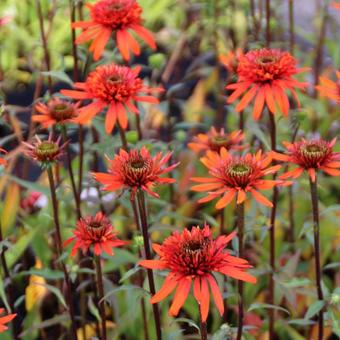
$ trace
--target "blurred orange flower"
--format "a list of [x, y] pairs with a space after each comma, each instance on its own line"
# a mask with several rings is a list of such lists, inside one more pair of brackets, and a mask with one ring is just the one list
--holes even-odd
[[143, 80], [138, 77], [140, 70], [139, 66], [133, 69], [128, 67], [111, 64], [97, 67], [94, 71], [91, 72], [84, 83], [80, 82], [75, 83], [76, 90], [60, 90], [62, 94], [78, 100], [93, 99], [92, 103], [79, 109], [79, 116], [75, 121], [83, 124], [89, 121], [103, 109], [108, 107], [106, 115], [105, 126], [106, 132], [110, 133], [113, 129], [118, 118], [119, 125], [125, 130], [128, 124], [127, 110], [139, 115], [139, 109], [134, 105], [134, 101], [139, 102], [159, 103], [158, 99], [152, 96], [146, 95], [142, 95], [142, 93], [160, 92], [164, 90], [160, 88], [151, 88], [143, 84]]
[[108, 218], [104, 216], [102, 212], [98, 212], [95, 216], [90, 216], [83, 218], [77, 221], [77, 227], [73, 234], [75, 235], [64, 242], [64, 246], [66, 246], [74, 241], [76, 242], [73, 247], [71, 252], [71, 256], [75, 256], [78, 250], [81, 249], [84, 254], [88, 251], [91, 246], [93, 246], [94, 254], [99, 256], [103, 251], [109, 255], [114, 255], [112, 248], [122, 246], [127, 243], [117, 238], [116, 233]]
[[[7, 164], [7, 162], [4, 158], [0, 157], [0, 165], [4, 165], [3, 166]], [[0, 147], [0, 152], [3, 153], [5, 153], [6, 155], [7, 151], [1, 148]]]
[[152, 187], [156, 184], [174, 183], [176, 180], [172, 178], [163, 178], [159, 175], [169, 172], [176, 167], [180, 163], [176, 163], [168, 167], [165, 166], [173, 153], [168, 153], [163, 157], [161, 152], [152, 158], [146, 147], [142, 147], [141, 150], [131, 150], [129, 153], [122, 149], [120, 151], [113, 160], [109, 160], [110, 165], [109, 169], [109, 173], [92, 173], [93, 177], [98, 181], [104, 185], [103, 190], [110, 191], [116, 191], [122, 189], [129, 189], [131, 192], [131, 198], [133, 199], [138, 189], [143, 190], [158, 199], [159, 195], [152, 191]]
[[251, 267], [247, 260], [232, 256], [225, 248], [226, 246], [236, 234], [235, 232], [228, 235], [222, 235], [215, 239], [212, 238], [212, 234], [209, 226], [205, 225], [201, 230], [198, 225], [190, 230], [185, 229], [181, 232], [176, 231], [161, 244], [153, 244], [154, 251], [159, 255], [160, 259], [156, 260], [143, 260], [138, 263], [144, 267], [151, 269], [170, 270], [161, 288], [151, 299], [151, 303], [157, 303], [166, 298], [174, 290], [176, 290], [172, 304], [169, 310], [170, 316], [176, 316], [185, 302], [190, 291], [192, 282], [193, 282], [193, 294], [200, 307], [203, 322], [206, 321], [209, 311], [210, 296], [209, 285], [211, 290], [215, 303], [221, 315], [224, 311], [223, 299], [219, 288], [215, 278], [213, 272], [217, 272], [230, 277], [255, 284], [257, 279], [245, 271]]
[[[17, 314], [8, 314], [8, 315], [1, 317], [0, 318], [0, 333], [2, 333], [8, 329], [8, 328], [5, 324], [11, 321], [15, 318]], [[1, 315], [4, 311], [4, 309], [2, 308], [0, 308], [0, 313]]]
[[271, 155], [263, 155], [261, 149], [254, 155], [248, 153], [243, 157], [233, 156], [223, 147], [219, 153], [208, 151], [205, 157], [201, 157], [201, 161], [209, 170], [209, 174], [213, 177], [193, 177], [191, 180], [200, 184], [192, 186], [191, 190], [199, 192], [208, 192], [208, 196], [201, 199], [197, 202], [201, 203], [210, 201], [222, 195], [222, 197], [217, 202], [216, 209], [222, 209], [232, 201], [235, 196], [237, 196], [237, 204], [242, 204], [245, 200], [248, 192], [260, 203], [267, 206], [272, 207], [272, 203], [264, 196], [257, 191], [269, 189], [279, 184], [284, 185], [290, 184], [289, 182], [285, 183], [272, 180], [264, 180], [265, 175], [276, 173], [280, 168], [280, 165], [269, 166], [272, 161]]
[[35, 105], [36, 110], [41, 114], [32, 115], [32, 119], [34, 122], [38, 122], [43, 126], [41, 127], [47, 128], [54, 125], [59, 123], [62, 124], [70, 122], [75, 122], [74, 119], [78, 116], [79, 112], [79, 108], [80, 102], [74, 104], [59, 98], [52, 98], [47, 104], [47, 105], [40, 102]]
[[233, 75], [237, 73], [238, 64], [238, 60], [239, 58], [243, 53], [243, 52], [241, 48], [237, 48], [236, 51], [237, 52], [231, 51], [224, 55], [220, 55], [219, 59], [222, 64], [226, 67], [229, 72]]
[[230, 104], [243, 95], [241, 100], [236, 107], [237, 112], [242, 112], [255, 97], [255, 101], [253, 111], [253, 116], [255, 120], [259, 119], [262, 113], [265, 103], [270, 111], [273, 115], [278, 111], [277, 108], [282, 112], [284, 116], [288, 116], [289, 106], [289, 101], [285, 90], [290, 90], [299, 107], [300, 103], [294, 88], [305, 88], [309, 83], [299, 82], [291, 77], [294, 75], [307, 70], [306, 68], [297, 69], [294, 57], [287, 52], [283, 52], [275, 49], [261, 49], [259, 50], [254, 50], [239, 56], [239, 62], [237, 71], [238, 75], [238, 82], [233, 84], [227, 85], [226, 88], [234, 91], [229, 97], [227, 101]]
[[124, 60], [130, 60], [130, 51], [136, 55], [140, 55], [140, 47], [138, 43], [130, 32], [131, 30], [152, 49], [156, 49], [156, 44], [152, 34], [147, 29], [142, 26], [142, 21], [141, 17], [142, 9], [135, 0], [102, 0], [92, 4], [86, 4], [86, 7], [89, 8], [91, 20], [87, 21], [80, 21], [72, 24], [72, 28], [82, 28], [85, 30], [76, 38], [76, 43], [79, 44], [92, 40], [89, 50], [93, 53], [94, 61], [98, 60], [101, 56], [107, 43], [114, 32], [117, 46]]
[[307, 140], [301, 139], [303, 140], [293, 143], [283, 142], [283, 144], [286, 148], [288, 154], [283, 154], [272, 151], [271, 153], [274, 159], [285, 162], [291, 163], [298, 166], [298, 167], [279, 176], [280, 179], [293, 178], [298, 178], [306, 169], [312, 181], [315, 182], [316, 176], [316, 171], [321, 170], [332, 176], [340, 176], [340, 152], [333, 152], [332, 149], [336, 142], [336, 137], [330, 142], [321, 139]]
[[223, 128], [218, 132], [213, 126], [208, 133], [204, 134], [199, 134], [193, 137], [193, 142], [188, 143], [188, 147], [192, 149], [196, 153], [200, 153], [201, 151], [205, 151], [209, 150], [219, 152], [222, 147], [226, 148], [228, 150], [240, 150], [245, 146], [240, 145], [244, 139], [244, 133], [240, 130], [234, 131], [230, 133], [226, 133]]
[[325, 77], [319, 77], [320, 83], [320, 85], [316, 86], [316, 88], [319, 92], [321, 96], [331, 98], [329, 99], [335, 100], [336, 104], [340, 104], [340, 71], [336, 71], [337, 81], [338, 82], [335, 82]]

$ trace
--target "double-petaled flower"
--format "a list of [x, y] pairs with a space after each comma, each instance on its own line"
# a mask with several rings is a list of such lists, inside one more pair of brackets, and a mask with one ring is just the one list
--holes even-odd
[[[16, 316], [16, 314], [8, 314], [8, 315], [1, 317], [0, 318], [0, 333], [2, 333], [8, 329], [9, 328], [5, 325], [8, 323], [13, 320]], [[0, 314], [3, 314], [4, 310], [3, 308], [0, 308]]]
[[234, 91], [229, 97], [227, 102], [232, 103], [237, 99], [244, 95], [236, 107], [236, 111], [241, 112], [255, 99], [253, 111], [253, 116], [255, 120], [259, 120], [265, 104], [273, 115], [280, 111], [287, 117], [290, 105], [286, 91], [289, 90], [295, 99], [298, 105], [300, 105], [298, 97], [295, 91], [296, 87], [302, 89], [306, 87], [308, 83], [299, 82], [292, 78], [293, 75], [305, 71], [305, 68], [297, 69], [294, 57], [287, 52], [283, 52], [275, 49], [262, 49], [258, 50], [254, 50], [239, 56], [237, 72], [238, 76], [237, 83], [227, 85], [226, 88]]
[[99, 211], [95, 216], [88, 216], [77, 221], [76, 230], [72, 233], [75, 235], [64, 242], [64, 246], [66, 246], [74, 241], [75, 241], [71, 252], [71, 256], [75, 256], [79, 248], [85, 254], [92, 246], [95, 255], [100, 255], [103, 251], [109, 255], [114, 255], [113, 248], [122, 246], [127, 243], [117, 238], [117, 234], [115, 231], [108, 218]]
[[255, 155], [249, 153], [241, 157], [232, 155], [223, 147], [219, 153], [208, 151], [205, 156], [201, 158], [201, 162], [208, 168], [211, 177], [193, 177], [192, 181], [199, 183], [198, 185], [194, 185], [191, 189], [198, 192], [206, 192], [209, 194], [198, 201], [200, 203], [207, 202], [221, 196], [215, 205], [216, 209], [222, 209], [232, 201], [235, 196], [237, 199], [237, 204], [243, 203], [246, 199], [247, 193], [249, 193], [260, 203], [267, 206], [272, 207], [272, 203], [258, 191], [269, 189], [279, 184], [284, 185], [291, 184], [288, 182], [279, 182], [275, 180], [268, 180], [263, 178], [267, 175], [275, 173], [280, 169], [280, 165], [269, 166], [273, 160], [270, 154], [264, 155], [260, 149]]
[[130, 189], [132, 200], [139, 189], [144, 191], [155, 197], [159, 197], [160, 196], [151, 190], [155, 184], [175, 183], [175, 178], [160, 177], [161, 175], [169, 172], [176, 167], [179, 163], [174, 164], [170, 166], [165, 166], [171, 157], [171, 153], [167, 153], [164, 157], [161, 152], [152, 157], [149, 152], [144, 146], [139, 150], [132, 150], [128, 152], [122, 149], [120, 151], [111, 161], [109, 158], [109, 173], [93, 173], [93, 177], [98, 181], [104, 185], [103, 190], [108, 191], [115, 191], [123, 189]]
[[61, 136], [55, 141], [53, 141], [52, 133], [48, 136], [48, 140], [42, 141], [36, 134], [35, 137], [36, 141], [31, 142], [33, 143], [21, 142], [25, 147], [25, 153], [27, 157], [32, 159], [39, 163], [43, 169], [58, 161], [64, 153], [64, 149], [67, 144], [67, 142], [62, 145], [60, 145]]
[[175, 232], [164, 241], [162, 245], [157, 244], [153, 244], [154, 251], [159, 255], [159, 259], [155, 260], [144, 260], [140, 261], [140, 265], [150, 269], [168, 270], [169, 272], [162, 287], [151, 299], [151, 303], [157, 303], [164, 299], [175, 290], [175, 294], [169, 312], [170, 316], [176, 316], [188, 297], [193, 282], [193, 294], [200, 307], [203, 323], [207, 318], [209, 310], [210, 296], [209, 285], [211, 290], [215, 303], [222, 316], [224, 310], [223, 299], [214, 275], [214, 271], [236, 279], [252, 283], [256, 283], [256, 278], [245, 271], [251, 267], [247, 260], [232, 256], [225, 248], [228, 243], [235, 236], [235, 232], [227, 236], [223, 235], [213, 239], [209, 225], [205, 225], [203, 229], [194, 226], [191, 230], [185, 229], [181, 232]]
[[219, 152], [222, 147], [226, 148], [228, 150], [239, 150], [243, 148], [241, 144], [244, 139], [244, 133], [240, 130], [234, 131], [230, 133], [226, 133], [223, 128], [218, 132], [213, 126], [209, 131], [209, 132], [205, 134], [201, 133], [194, 137], [191, 143], [188, 144], [188, 147], [192, 149], [196, 153], [200, 153], [201, 151], [205, 151], [209, 150]]
[[282, 143], [286, 149], [286, 154], [283, 154], [272, 151], [271, 154], [274, 159], [292, 164], [297, 166], [296, 168], [285, 173], [278, 177], [282, 179], [293, 178], [298, 178], [305, 171], [307, 171], [312, 181], [315, 182], [317, 171], [321, 170], [332, 176], [340, 176], [340, 152], [333, 152], [333, 147], [336, 142], [335, 137], [331, 142], [322, 139], [304, 140], [299, 141], [292, 144], [287, 142]]
[[339, 105], [340, 103], [340, 71], [336, 71], [337, 81], [337, 82], [331, 80], [325, 77], [319, 77], [320, 83], [320, 85], [316, 86], [316, 88], [319, 92], [321, 96], [326, 97], [333, 100]]
[[76, 90], [61, 90], [62, 94], [77, 100], [93, 99], [91, 103], [79, 109], [79, 117], [75, 120], [83, 125], [89, 121], [103, 109], [107, 108], [105, 123], [106, 132], [110, 133], [114, 127], [117, 120], [121, 128], [126, 129], [128, 124], [127, 110], [139, 115], [139, 111], [134, 102], [138, 102], [159, 103], [158, 99], [148, 94], [155, 92], [160, 92], [164, 90], [160, 88], [151, 88], [143, 84], [142, 79], [138, 77], [140, 70], [140, 66], [133, 69], [128, 67], [111, 64], [98, 67], [90, 73], [85, 82], [76, 82], [75, 85]]
[[35, 109], [39, 114], [32, 115], [32, 120], [41, 124], [45, 128], [59, 124], [63, 124], [71, 122], [75, 122], [75, 118], [79, 115], [79, 108], [80, 102], [75, 104], [58, 98], [52, 98], [46, 105], [40, 102], [35, 105]]
[[150, 47], [154, 50], [156, 47], [155, 40], [150, 32], [146, 28], [142, 26], [142, 18], [141, 20], [142, 9], [135, 0], [102, 0], [92, 4], [85, 4], [90, 12], [90, 20], [76, 22], [72, 24], [72, 28], [82, 28], [85, 30], [76, 38], [76, 43], [79, 44], [92, 40], [89, 50], [93, 53], [94, 60], [98, 60], [101, 56], [107, 43], [113, 34], [119, 50], [125, 60], [130, 60], [130, 51], [136, 55], [140, 55], [140, 47], [138, 43], [131, 32], [133, 32]]

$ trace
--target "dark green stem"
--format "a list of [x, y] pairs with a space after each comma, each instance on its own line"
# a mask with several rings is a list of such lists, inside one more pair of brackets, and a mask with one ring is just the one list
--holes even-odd
[[[244, 216], [244, 203], [241, 203], [236, 205], [236, 213], [238, 232], [238, 241], [239, 253], [239, 257], [242, 258], [244, 257], [244, 227], [245, 223]], [[241, 340], [242, 336], [243, 329], [244, 309], [244, 284], [242, 280], [238, 280], [238, 292], [239, 296], [238, 311], [238, 321], [237, 336], [237, 340]]]
[[[322, 276], [321, 272], [320, 249], [320, 236], [319, 213], [318, 202], [317, 181], [317, 177], [314, 183], [310, 178], [310, 185], [312, 206], [313, 216], [313, 227], [314, 241], [315, 263], [316, 281], [318, 300], [323, 301], [322, 282], [321, 277]], [[318, 340], [323, 340], [323, 309], [321, 309], [319, 313], [318, 322]]]
[[125, 131], [120, 125], [121, 124], [117, 123], [119, 131], [122, 144], [122, 148], [127, 151], [128, 151], [128, 147]]
[[54, 224], [56, 233], [56, 248], [58, 259], [60, 262], [62, 270], [64, 274], [64, 278], [66, 286], [66, 300], [68, 304], [68, 310], [70, 315], [72, 332], [73, 339], [77, 340], [77, 328], [75, 318], [73, 302], [72, 295], [72, 290], [71, 281], [64, 262], [60, 260], [62, 253], [62, 244], [61, 231], [59, 219], [58, 207], [58, 203], [55, 190], [55, 186], [53, 173], [51, 165], [47, 168], [47, 172], [49, 181], [50, 191], [52, 203]]
[[271, 14], [270, 4], [270, 0], [266, 0], [266, 47], [269, 48], [270, 48], [271, 38], [270, 24]]
[[102, 327], [102, 331], [101, 336], [102, 334], [102, 340], [106, 340], [107, 339], [106, 328], [106, 320], [105, 305], [105, 301], [103, 300], [104, 294], [103, 277], [100, 256], [95, 256], [96, 270], [98, 293], [99, 306], [98, 307], [100, 311]]

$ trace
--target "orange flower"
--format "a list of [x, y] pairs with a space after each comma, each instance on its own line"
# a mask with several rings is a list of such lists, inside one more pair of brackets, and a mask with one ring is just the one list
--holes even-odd
[[213, 126], [208, 133], [204, 134], [199, 134], [193, 138], [193, 142], [189, 143], [188, 145], [195, 153], [199, 153], [203, 151], [209, 150], [219, 152], [222, 147], [226, 148], [228, 150], [240, 150], [244, 147], [240, 145], [244, 139], [244, 133], [240, 130], [231, 132], [230, 134], [226, 133], [223, 128], [218, 132]]
[[331, 5], [331, 7], [335, 8], [336, 9], [340, 9], [340, 3], [333, 2]]
[[219, 154], [215, 152], [207, 151], [206, 156], [201, 158], [201, 162], [209, 169], [209, 172], [212, 177], [192, 177], [192, 181], [202, 184], [193, 186], [191, 189], [198, 192], [204, 192], [208, 191], [208, 195], [198, 201], [199, 203], [208, 202], [222, 195], [216, 205], [216, 209], [222, 209], [232, 201], [235, 196], [237, 196], [237, 204], [242, 204], [245, 200], [248, 191], [258, 202], [270, 207], [272, 207], [272, 202], [257, 191], [269, 189], [279, 184], [284, 185], [290, 184], [289, 182], [285, 183], [272, 180], [267, 180], [263, 179], [266, 175], [276, 173], [281, 166], [279, 165], [268, 167], [272, 160], [271, 155], [263, 155], [261, 150], [254, 155], [248, 153], [244, 156], [240, 157], [231, 155], [225, 148], [222, 148]]
[[280, 179], [293, 178], [299, 178], [306, 169], [312, 181], [315, 182], [316, 176], [316, 171], [321, 170], [332, 176], [340, 176], [340, 152], [333, 152], [332, 149], [336, 142], [336, 137], [330, 142], [321, 139], [307, 140], [303, 139], [293, 144], [286, 142], [283, 143], [287, 150], [287, 154], [283, 154], [271, 151], [271, 153], [274, 159], [294, 164], [298, 166], [298, 167], [279, 176]]
[[320, 85], [316, 86], [316, 88], [319, 92], [321, 96], [326, 97], [327, 97], [333, 100], [338, 104], [340, 104], [340, 71], [336, 71], [337, 81], [338, 82], [335, 82], [325, 77], [319, 77], [320, 83]]
[[253, 110], [253, 116], [255, 120], [259, 119], [262, 113], [265, 103], [270, 111], [273, 115], [278, 111], [277, 108], [282, 112], [284, 116], [288, 116], [289, 106], [289, 101], [285, 90], [290, 90], [298, 105], [300, 105], [298, 97], [294, 88], [304, 88], [309, 84], [300, 82], [292, 78], [293, 75], [307, 70], [306, 68], [300, 69], [296, 69], [296, 60], [289, 53], [274, 49], [261, 49], [259, 50], [254, 50], [239, 56], [239, 62], [237, 71], [238, 75], [238, 82], [225, 87], [234, 91], [229, 97], [227, 101], [230, 104], [243, 95], [242, 99], [236, 107], [237, 112], [242, 112], [255, 97], [255, 102]]
[[238, 60], [241, 55], [243, 55], [243, 52], [241, 48], [237, 48], [236, 52], [232, 51], [230, 51], [226, 54], [224, 55], [220, 55], [219, 59], [222, 64], [226, 67], [229, 72], [233, 75], [237, 73], [238, 64]]
[[26, 147], [25, 152], [28, 157], [40, 163], [43, 168], [45, 168], [49, 166], [56, 161], [64, 154], [63, 150], [67, 144], [59, 145], [61, 138], [59, 137], [56, 142], [52, 140], [52, 134], [50, 134], [48, 140], [43, 141], [35, 134], [36, 142], [31, 143], [23, 142], [21, 143]]
[[53, 98], [46, 105], [40, 102], [35, 105], [36, 110], [41, 114], [36, 115], [32, 115], [32, 119], [33, 121], [41, 123], [42, 127], [47, 128], [54, 125], [59, 123], [62, 124], [70, 122], [74, 122], [74, 119], [79, 115], [78, 109], [80, 102], [74, 104], [59, 98]]
[[217, 272], [230, 277], [255, 284], [257, 279], [245, 271], [251, 267], [247, 261], [237, 257], [231, 256], [225, 247], [236, 234], [235, 232], [227, 236], [223, 235], [214, 240], [212, 237], [210, 227], [206, 224], [203, 229], [194, 226], [191, 230], [185, 229], [181, 232], [176, 231], [161, 244], [153, 244], [153, 249], [161, 258], [157, 260], [144, 260], [140, 261], [140, 265], [150, 269], [170, 270], [162, 287], [151, 299], [151, 303], [157, 303], [164, 299], [174, 290], [176, 290], [172, 304], [169, 311], [170, 316], [176, 316], [186, 300], [193, 281], [193, 290], [194, 296], [200, 306], [202, 321], [206, 321], [208, 315], [210, 298], [209, 285], [211, 290], [215, 303], [221, 315], [224, 311], [223, 299], [215, 278], [213, 272]]
[[148, 150], [144, 147], [139, 150], [131, 150], [129, 153], [122, 149], [120, 151], [113, 160], [109, 160], [110, 166], [109, 173], [93, 173], [94, 178], [101, 183], [104, 184], [103, 190], [110, 191], [116, 191], [122, 189], [129, 189], [131, 192], [131, 197], [133, 200], [138, 189], [143, 190], [158, 199], [159, 195], [152, 191], [152, 187], [156, 184], [174, 183], [176, 179], [168, 178], [161, 178], [160, 175], [168, 172], [175, 168], [179, 163], [174, 164], [168, 167], [164, 167], [170, 158], [172, 153], [167, 153], [163, 158], [161, 152], [152, 158]]
[[92, 103], [79, 109], [79, 116], [75, 121], [83, 124], [88, 122], [104, 108], [108, 107], [106, 115], [105, 126], [106, 132], [110, 133], [113, 129], [117, 119], [122, 128], [126, 130], [128, 123], [127, 110], [139, 115], [139, 109], [134, 105], [134, 101], [140, 102], [159, 103], [158, 99], [152, 96], [146, 95], [140, 95], [143, 93], [160, 92], [164, 90], [160, 88], [151, 88], [143, 84], [143, 80], [138, 77], [140, 70], [140, 66], [133, 69], [128, 67], [111, 64], [98, 67], [89, 74], [85, 83], [78, 82], [74, 83], [77, 90], [61, 90], [60, 92], [64, 95], [72, 98], [81, 100], [88, 99], [93, 99]]
[[[0, 333], [2, 333], [8, 329], [8, 328], [5, 324], [11, 321], [15, 318], [17, 314], [8, 314], [8, 315], [1, 317], [0, 318]], [[1, 315], [4, 311], [4, 309], [2, 308], [0, 308], [0, 313]]]
[[75, 235], [64, 242], [64, 246], [66, 246], [72, 242], [76, 241], [73, 247], [71, 252], [71, 256], [75, 256], [78, 250], [81, 249], [84, 254], [88, 251], [91, 246], [93, 246], [95, 256], [96, 255], [100, 255], [103, 251], [109, 255], [114, 255], [112, 248], [122, 246], [127, 243], [117, 238], [116, 233], [108, 218], [104, 216], [102, 212], [98, 212], [95, 216], [89, 216], [81, 219], [77, 221], [77, 227], [73, 234]]
[[[4, 158], [0, 157], [0, 166], [4, 166], [8, 163], [7, 162]], [[5, 153], [6, 155], [7, 151], [1, 148], [0, 147], [0, 152]]]
[[101, 56], [107, 43], [114, 31], [115, 38], [119, 51], [125, 60], [130, 60], [130, 51], [136, 55], [140, 55], [140, 47], [138, 43], [130, 32], [132, 31], [149, 46], [154, 50], [156, 47], [155, 40], [150, 32], [141, 25], [142, 21], [141, 17], [142, 9], [135, 0], [101, 0], [94, 4], [86, 4], [86, 7], [90, 10], [91, 21], [80, 21], [72, 24], [72, 28], [82, 28], [85, 30], [76, 38], [76, 43], [79, 44], [92, 40], [89, 50], [93, 53], [94, 61], [98, 60]]

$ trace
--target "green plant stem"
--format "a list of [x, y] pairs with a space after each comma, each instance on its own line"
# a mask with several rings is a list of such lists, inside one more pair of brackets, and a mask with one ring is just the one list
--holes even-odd
[[136, 129], [137, 131], [138, 136], [138, 140], [141, 141], [143, 139], [143, 135], [141, 127], [140, 114], [139, 112], [139, 114], [135, 114]]
[[[317, 177], [314, 183], [310, 178], [310, 185], [311, 197], [313, 216], [313, 226], [314, 242], [315, 262], [316, 282], [318, 299], [323, 301], [322, 283], [321, 276], [322, 276], [321, 272], [320, 249], [320, 234], [319, 215], [318, 200], [317, 181]], [[321, 309], [318, 316], [318, 340], [323, 340], [323, 309]]]
[[77, 340], [77, 328], [75, 318], [73, 302], [72, 297], [72, 289], [71, 282], [65, 263], [60, 259], [62, 254], [62, 244], [61, 231], [59, 219], [58, 207], [58, 203], [55, 190], [54, 178], [52, 168], [50, 165], [47, 169], [47, 171], [49, 182], [53, 211], [53, 216], [55, 228], [56, 236], [56, 248], [58, 259], [60, 262], [63, 273], [66, 286], [66, 299], [68, 306], [68, 310], [70, 315], [71, 323], [71, 328], [73, 339]]
[[[239, 257], [242, 258], [244, 257], [244, 227], [245, 223], [244, 216], [244, 203], [241, 203], [236, 205], [236, 213], [238, 232], [238, 241], [239, 253]], [[242, 336], [243, 329], [244, 309], [244, 284], [242, 280], [238, 280], [238, 292], [239, 296], [238, 311], [238, 321], [237, 336], [237, 340], [241, 340]]]
[[117, 123], [119, 131], [122, 144], [122, 148], [127, 151], [128, 151], [128, 146], [126, 138], [125, 130], [121, 127], [119, 123]]
[[102, 340], [106, 340], [107, 339], [106, 328], [106, 320], [105, 305], [105, 301], [103, 300], [104, 294], [103, 277], [100, 256], [95, 256], [96, 272], [97, 279], [98, 293], [99, 306], [98, 307], [100, 311], [101, 318], [102, 330], [101, 337], [102, 335]]
[[[5, 255], [6, 247], [5, 245], [2, 245], [2, 250], [0, 254], [1, 264], [3, 269], [4, 275], [4, 282], [7, 282], [6, 292], [8, 297], [8, 301], [11, 313], [14, 313], [15, 310], [14, 305], [13, 283], [12, 281], [10, 272], [7, 263]], [[12, 330], [13, 338], [14, 340], [18, 340], [19, 338], [19, 330], [12, 322]], [[0, 242], [4, 241], [2, 233], [2, 226], [0, 221]]]
[[294, 12], [294, 0], [289, 0], [289, 41], [290, 52], [293, 56], [294, 55], [295, 39], [295, 31]]
[[[66, 145], [66, 155], [68, 170], [70, 177], [73, 194], [75, 202], [76, 208], [77, 219], [81, 219], [81, 214], [80, 201], [76, 186], [74, 175], [72, 167], [72, 163], [69, 145]], [[61, 125], [61, 129], [64, 142], [65, 143], [68, 141], [67, 132], [65, 125]]]
[[[270, 239], [270, 266], [271, 270], [269, 278], [269, 304], [274, 305], [275, 290], [274, 275], [276, 266], [275, 262], [275, 226], [276, 216], [278, 197], [278, 190], [275, 185], [273, 189], [272, 202], [273, 206], [271, 212], [269, 229]], [[268, 111], [270, 124], [269, 129], [271, 140], [271, 149], [276, 152], [276, 127], [275, 118], [273, 114]], [[274, 340], [275, 336], [274, 328], [275, 316], [274, 308], [270, 308], [268, 312], [269, 314], [269, 339]], [[276, 172], [273, 176], [273, 180], [276, 180]]]
[[[150, 261], [152, 258], [149, 238], [148, 229], [147, 215], [146, 210], [144, 193], [139, 189], [137, 193], [138, 211], [140, 219], [136, 221], [142, 233], [144, 246], [145, 258]], [[158, 340], [162, 339], [161, 325], [159, 308], [157, 303], [152, 305], [153, 311], [155, 324], [157, 337]], [[147, 273], [149, 284], [150, 291], [153, 296], [155, 292], [155, 285], [154, 281], [153, 272], [151, 269], [147, 269]], [[132, 204], [136, 204], [134, 200], [131, 200]]]
[[270, 23], [271, 17], [270, 0], [266, 0], [266, 47], [270, 49], [271, 39]]

